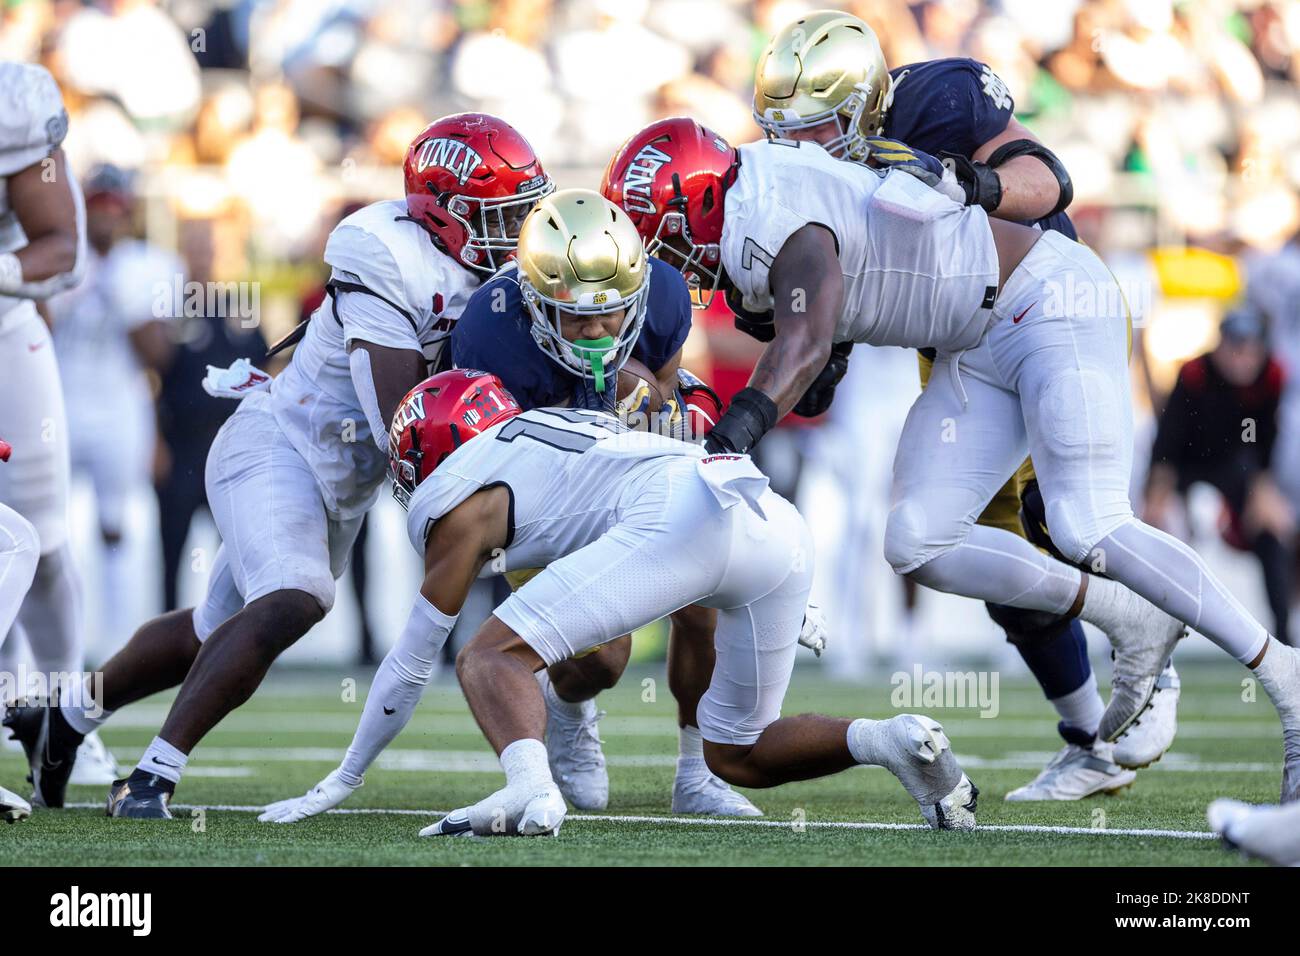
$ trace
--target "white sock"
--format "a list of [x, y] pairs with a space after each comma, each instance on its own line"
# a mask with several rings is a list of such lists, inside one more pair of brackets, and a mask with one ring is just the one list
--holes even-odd
[[1082, 731], [1092, 736], [1096, 736], [1105, 706], [1097, 687], [1095, 674], [1090, 673], [1085, 683], [1074, 691], [1050, 701], [1064, 724]]
[[687, 725], [679, 728], [679, 748], [678, 763], [695, 760], [704, 761], [702, 735], [698, 728]]
[[555, 690], [548, 673], [547, 669], [544, 668], [535, 675], [542, 690], [548, 710], [571, 719], [579, 719], [583, 717], [591, 701], [570, 702], [561, 698]]
[[880, 765], [881, 761], [879, 744], [875, 729], [882, 721], [869, 719], [857, 719], [851, 722], [847, 732], [847, 744], [850, 752], [856, 762], [865, 765]]
[[160, 737], [155, 737], [142, 756], [137, 768], [148, 774], [153, 774], [178, 784], [188, 761], [188, 755], [184, 754]]
[[500, 761], [507, 778], [507, 787], [520, 786], [525, 787], [554, 786], [549, 766], [545, 746], [541, 740], [530, 738], [523, 738], [513, 742], [504, 748], [500, 756]]
[[1294, 650], [1284, 645], [1275, 638], [1270, 636], [1264, 658], [1253, 671], [1277, 709], [1284, 725], [1293, 728], [1300, 726], [1300, 669], [1294, 657]]
[[351, 786], [361, 786], [366, 769], [408, 723], [436, 669], [441, 650], [456, 622], [456, 616], [446, 615], [418, 593], [403, 631], [378, 668], [368, 693], [360, 722], [339, 770], [339, 779]]
[[89, 685], [90, 682], [88, 678], [83, 687], [83, 692], [73, 700], [65, 702], [61, 699], [59, 709], [63, 718], [72, 729], [83, 736], [92, 733], [105, 723], [113, 712], [100, 709], [92, 697]]
[[1087, 590], [1079, 617], [1095, 626], [1108, 635], [1128, 624], [1142, 611], [1141, 605], [1144, 599], [1117, 581], [1090, 575]]

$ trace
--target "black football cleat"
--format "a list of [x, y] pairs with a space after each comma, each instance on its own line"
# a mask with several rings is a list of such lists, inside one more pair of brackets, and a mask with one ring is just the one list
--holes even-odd
[[21, 742], [29, 764], [28, 780], [33, 786], [32, 802], [35, 806], [54, 809], [64, 807], [66, 791], [73, 768], [81, 736], [67, 727], [56, 705], [19, 702], [7, 708], [3, 720], [3, 726], [11, 731], [10, 738]]
[[153, 819], [172, 819], [168, 804], [174, 790], [174, 784], [164, 778], [136, 769], [126, 780], [117, 780], [110, 787], [105, 815], [116, 818]]

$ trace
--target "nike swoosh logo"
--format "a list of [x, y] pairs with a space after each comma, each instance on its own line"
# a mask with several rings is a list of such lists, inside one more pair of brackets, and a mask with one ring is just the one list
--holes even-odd
[[385, 715], [393, 715], [395, 712], [395, 708], [390, 708], [386, 706], [382, 708]]
[[156, 757], [151, 758], [151, 760], [158, 765], [174, 769], [178, 769], [178, 765], [163, 760]]
[[44, 345], [43, 341], [38, 343], [30, 344], [28, 346], [28, 351], [32, 353], [39, 351]]
[[1031, 303], [1031, 306], [1027, 307], [1019, 314], [1013, 317], [1013, 324], [1018, 324], [1036, 303]]

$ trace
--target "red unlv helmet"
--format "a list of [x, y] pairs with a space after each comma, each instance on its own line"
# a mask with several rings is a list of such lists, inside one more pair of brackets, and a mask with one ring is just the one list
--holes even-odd
[[535, 202], [555, 189], [528, 142], [508, 123], [489, 114], [460, 112], [432, 123], [412, 141], [403, 163], [408, 214], [431, 233], [451, 256], [470, 268], [489, 274], [496, 271], [515, 251], [520, 226]]
[[442, 463], [445, 458], [467, 441], [493, 426], [520, 413], [522, 409], [497, 376], [473, 369], [457, 369], [434, 374], [412, 389], [397, 407], [389, 433], [390, 476], [394, 486], [394, 496], [406, 508], [417, 486]]
[[646, 244], [647, 252], [677, 267], [697, 294], [696, 308], [706, 308], [720, 285], [724, 194], [734, 181], [738, 170], [737, 152], [725, 139], [691, 119], [680, 117], [657, 121], [627, 140], [606, 168], [600, 192], [627, 212]]

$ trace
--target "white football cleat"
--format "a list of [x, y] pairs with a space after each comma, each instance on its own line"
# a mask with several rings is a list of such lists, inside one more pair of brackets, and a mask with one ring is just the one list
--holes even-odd
[[558, 788], [551, 788], [538, 793], [526, 806], [517, 826], [518, 835], [525, 836], [558, 835], [562, 823], [567, 813], [567, 806], [563, 797]]
[[337, 768], [304, 795], [276, 802], [266, 806], [258, 818], [258, 822], [284, 824], [295, 823], [335, 808], [341, 804], [358, 789], [342, 781]]
[[1177, 708], [1180, 696], [1180, 679], [1171, 660], [1158, 677], [1149, 703], [1117, 738], [1114, 744], [1114, 762], [1124, 768], [1141, 769], [1159, 760], [1172, 746], [1177, 730]]
[[703, 758], [679, 759], [674, 782], [671, 809], [674, 814], [704, 814], [718, 816], [753, 817], [763, 816], [762, 811], [740, 793], [734, 790], [709, 770]]
[[562, 793], [551, 780], [530, 787], [518, 786], [502, 788], [473, 806], [454, 810], [436, 823], [419, 831], [421, 837], [446, 836], [536, 836], [557, 834], [567, 811]]
[[1207, 811], [1207, 818], [1212, 830], [1221, 836], [1228, 845], [1240, 850], [1250, 856], [1264, 860], [1276, 866], [1300, 867], [1300, 803], [1290, 803], [1279, 806], [1256, 806], [1233, 800], [1219, 799], [1211, 803]]
[[16, 794], [0, 786], [0, 818], [8, 823], [14, 823], [25, 819], [31, 815], [32, 807], [27, 801]]
[[965, 775], [952, 752], [950, 743], [940, 723], [926, 716], [905, 714], [875, 723], [871, 731], [880, 735], [878, 752], [890, 753], [889, 758], [880, 764], [893, 773], [919, 805], [924, 819], [934, 829], [975, 830], [978, 790]]
[[552, 706], [552, 693], [543, 693], [547, 706], [547, 723], [545, 741], [551, 774], [563, 795], [575, 809], [590, 811], [604, 810], [609, 804], [609, 778], [597, 726], [605, 712], [597, 710], [594, 700], [582, 702], [582, 715], [576, 718]]
[[1135, 771], [1122, 768], [1106, 757], [1107, 745], [1099, 743], [1090, 749], [1071, 743], [1057, 753], [1033, 781], [1008, 793], [1004, 799], [1013, 802], [1048, 801], [1075, 801], [1101, 793], [1115, 793], [1131, 785], [1136, 777]]
[[1186, 625], [1133, 593], [1131, 618], [1107, 636], [1114, 648], [1111, 698], [1101, 719], [1098, 736], [1101, 741], [1114, 742], [1146, 709], [1155, 693], [1158, 679], [1171, 657], [1176, 644], [1186, 633]]
[[115, 760], [96, 732], [87, 734], [78, 748], [69, 783], [76, 785], [111, 786], [115, 781], [126, 775], [121, 773]]

